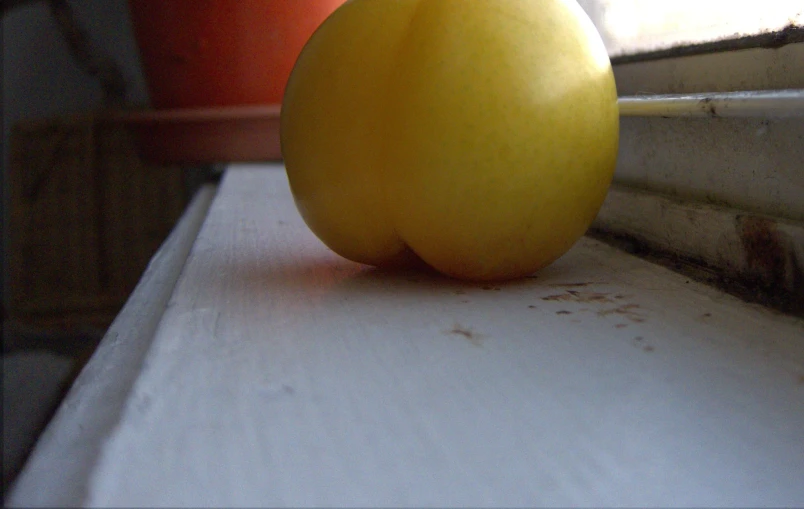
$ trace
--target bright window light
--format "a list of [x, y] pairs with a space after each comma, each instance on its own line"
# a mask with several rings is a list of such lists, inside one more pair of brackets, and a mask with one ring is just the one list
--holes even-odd
[[735, 38], [780, 30], [790, 26], [802, 26], [804, 22], [804, 2], [797, 0], [675, 0], [668, 1], [652, 0], [578, 0], [597, 26], [612, 57], [636, 53], [666, 49], [674, 47]]

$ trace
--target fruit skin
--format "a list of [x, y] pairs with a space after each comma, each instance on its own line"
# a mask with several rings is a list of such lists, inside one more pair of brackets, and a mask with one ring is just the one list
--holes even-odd
[[313, 35], [297, 61], [286, 90], [281, 119], [282, 150], [293, 195], [304, 220], [321, 240], [340, 255], [358, 262], [381, 266], [407, 264], [418, 258], [444, 274], [468, 280], [499, 280], [527, 276], [555, 260], [568, 250], [588, 228], [605, 198], [616, 165], [619, 125], [616, 89], [608, 55], [593, 25], [574, 0], [351, 0], [336, 11]]

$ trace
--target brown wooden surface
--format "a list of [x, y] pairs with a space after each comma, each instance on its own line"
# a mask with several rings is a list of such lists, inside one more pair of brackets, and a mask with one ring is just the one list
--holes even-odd
[[21, 123], [14, 130], [11, 143], [10, 195], [10, 297], [9, 318], [20, 322], [51, 327], [105, 326], [110, 323], [137, 282], [148, 261], [172, 228], [187, 203], [188, 193], [181, 169], [145, 165], [138, 156], [129, 132], [119, 124], [97, 121], [93, 114]]

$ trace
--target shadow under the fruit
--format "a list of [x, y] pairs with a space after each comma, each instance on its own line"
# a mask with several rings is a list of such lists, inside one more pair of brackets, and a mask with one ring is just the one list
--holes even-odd
[[447, 294], [461, 295], [479, 292], [533, 292], [548, 291], [558, 285], [581, 285], [587, 283], [584, 278], [589, 278], [589, 267], [565, 256], [534, 274], [518, 279], [495, 282], [483, 282], [463, 281], [443, 275], [428, 267], [404, 268], [378, 268], [349, 261], [330, 252], [306, 258], [237, 260], [237, 269], [225, 271], [236, 279], [235, 286], [251, 295], [257, 300], [281, 294], [288, 297], [298, 293], [313, 293], [328, 300], [336, 300], [346, 297], [352, 299], [384, 299], [406, 301], [412, 298], [430, 297]]
[[580, 275], [582, 271], [569, 264], [561, 264], [557, 262], [525, 277], [501, 281], [468, 281], [456, 279], [442, 274], [430, 268], [402, 269], [391, 269], [371, 267], [366, 266], [349, 277], [340, 281], [339, 290], [364, 293], [374, 296], [403, 292], [418, 293], [427, 293], [448, 291], [455, 293], [480, 291], [489, 292], [518, 292], [537, 289], [541, 287], [548, 288], [558, 283], [573, 279], [574, 274]]

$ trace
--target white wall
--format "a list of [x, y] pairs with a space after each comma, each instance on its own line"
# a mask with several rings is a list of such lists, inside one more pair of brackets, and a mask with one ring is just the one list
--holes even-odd
[[[7, 293], [7, 263], [6, 256], [8, 214], [6, 180], [11, 128], [18, 121], [89, 110], [102, 106], [103, 96], [98, 83], [79, 68], [62, 39], [45, 1], [40, 0], [31, 2], [6, 12], [2, 20], [2, 103], [3, 131], [1, 152], [2, 168], [0, 176], [3, 191], [3, 301]], [[92, 42], [111, 56], [119, 65], [127, 81], [129, 103], [140, 104], [147, 102], [147, 90], [140, 68], [139, 58], [130, 23], [127, 0], [71, 0], [78, 23], [86, 29]]]

